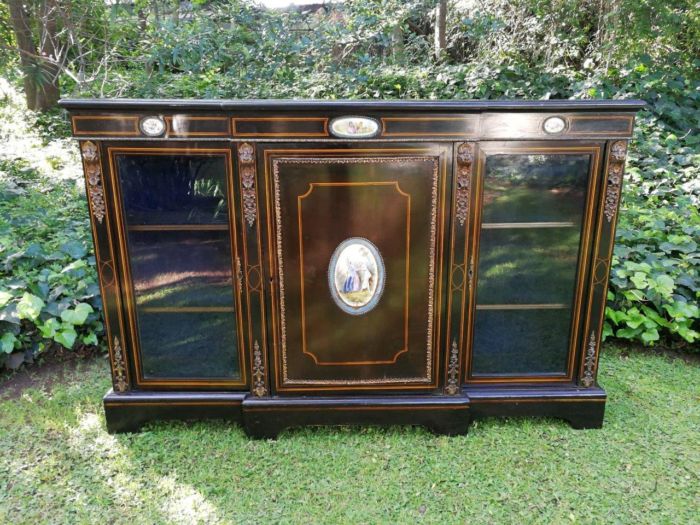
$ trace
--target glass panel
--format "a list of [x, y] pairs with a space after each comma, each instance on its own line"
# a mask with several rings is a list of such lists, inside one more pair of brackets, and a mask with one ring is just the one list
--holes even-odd
[[479, 267], [476, 299], [479, 304], [515, 304], [571, 303], [574, 289], [580, 232], [573, 228], [527, 228], [525, 229], [486, 229], [481, 231]]
[[525, 222], [550, 222], [573, 221], [576, 226], [580, 226], [587, 184], [590, 159], [590, 155], [573, 155], [550, 154], [546, 155], [492, 155], [487, 158], [484, 182], [482, 223]]
[[571, 312], [566, 310], [476, 310], [475, 318], [472, 365], [473, 375], [503, 374], [514, 375], [543, 374], [553, 373], [566, 374], [567, 364], [570, 322]]
[[132, 279], [138, 307], [225, 306], [233, 306], [233, 293], [230, 240], [228, 231], [179, 231], [151, 232], [131, 231], [129, 235]]
[[190, 224], [227, 223], [228, 219], [226, 196], [226, 160], [225, 156], [183, 155], [118, 155], [116, 159], [124, 209], [128, 225], [169, 224]]
[[238, 366], [236, 334], [234, 313], [174, 313], [138, 313], [143, 374], [148, 378], [213, 378], [236, 379], [240, 377]]
[[483, 184], [482, 225], [480, 236], [472, 367], [473, 376], [494, 374], [525, 376], [529, 375], [566, 374], [569, 346], [569, 338], [581, 233], [591, 157], [587, 155], [547, 154], [490, 155], [487, 159]]
[[143, 153], [117, 154], [116, 160], [124, 213], [138, 328], [139, 352], [143, 377], [150, 379], [240, 379], [231, 245], [227, 196], [227, 157], [223, 155], [169, 154], [151, 154], [146, 149]]

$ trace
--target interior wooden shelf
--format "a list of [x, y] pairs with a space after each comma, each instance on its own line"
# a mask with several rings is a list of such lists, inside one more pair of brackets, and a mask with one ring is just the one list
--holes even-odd
[[168, 224], [154, 224], [152, 225], [132, 225], [128, 226], [128, 231], [210, 231], [227, 231], [229, 228], [228, 224], [184, 224], [180, 225]]
[[562, 228], [575, 227], [576, 223], [569, 221], [563, 222], [519, 222], [497, 223], [482, 223], [481, 228], [484, 229], [511, 229], [522, 228], [520, 229], [529, 228]]

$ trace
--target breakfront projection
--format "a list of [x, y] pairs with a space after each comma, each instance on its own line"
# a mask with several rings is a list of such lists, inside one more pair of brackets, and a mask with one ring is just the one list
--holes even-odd
[[252, 437], [273, 437], [287, 427], [326, 424], [418, 424], [448, 434], [465, 433], [472, 419], [484, 416], [550, 416], [567, 419], [576, 429], [602, 426], [606, 396], [596, 377], [609, 270], [627, 146], [639, 101], [447, 102], [64, 100], [82, 153], [114, 384], [103, 400], [111, 432], [134, 431], [150, 420], [224, 418], [239, 422]]

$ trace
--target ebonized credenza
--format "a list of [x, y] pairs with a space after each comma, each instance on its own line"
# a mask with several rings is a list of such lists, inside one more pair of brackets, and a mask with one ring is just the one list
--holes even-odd
[[595, 382], [613, 241], [627, 147], [640, 101], [474, 102], [63, 100], [82, 154], [114, 386], [103, 400], [110, 432], [138, 430], [145, 422], [158, 419], [226, 418], [239, 422], [252, 437], [272, 437], [290, 426], [326, 424], [420, 424], [442, 433], [464, 433], [473, 418], [494, 415], [560, 417], [578, 428], [601, 427], [607, 395]]

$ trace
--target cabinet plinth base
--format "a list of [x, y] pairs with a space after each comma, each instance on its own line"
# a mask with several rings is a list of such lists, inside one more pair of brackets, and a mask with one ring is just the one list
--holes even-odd
[[508, 389], [493, 387], [474, 387], [463, 389], [470, 400], [473, 418], [494, 417], [506, 417], [537, 416], [564, 419], [575, 429], [602, 428], [606, 401], [606, 393], [601, 387], [579, 388], [574, 387], [562, 388], [531, 388]]
[[183, 420], [224, 419], [241, 424], [247, 435], [256, 438], [275, 438], [283, 430], [295, 427], [326, 425], [416, 425], [425, 427], [438, 434], [453, 435], [465, 434], [473, 419], [487, 417], [543, 416], [564, 419], [575, 429], [600, 428], [603, 422], [606, 394], [601, 388], [549, 387], [535, 388], [471, 387], [464, 388], [461, 395], [453, 396], [429, 395], [395, 395], [352, 397], [256, 397], [244, 392], [156, 392], [136, 391], [120, 394], [109, 391], [104, 399], [107, 428], [110, 433], [137, 432], [145, 423], [162, 420]]
[[470, 422], [469, 401], [466, 396], [386, 396], [382, 397], [348, 398], [335, 397], [331, 398], [247, 398], [243, 404], [244, 428], [249, 436], [259, 438], [275, 438], [279, 432], [287, 428], [305, 426], [328, 425], [416, 425], [426, 427], [435, 433], [451, 435], [466, 434]]

